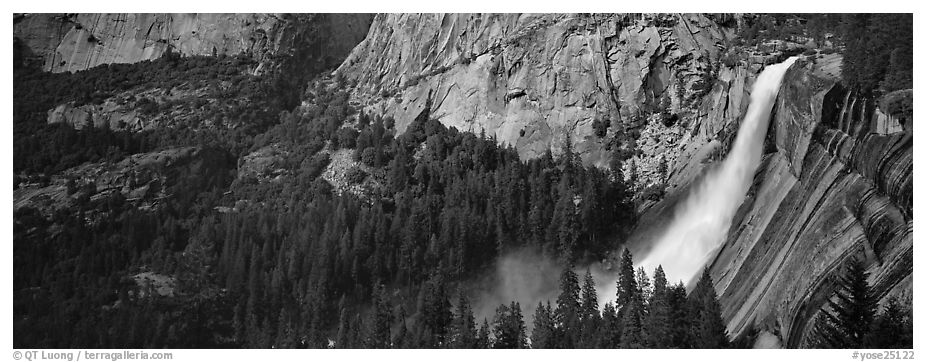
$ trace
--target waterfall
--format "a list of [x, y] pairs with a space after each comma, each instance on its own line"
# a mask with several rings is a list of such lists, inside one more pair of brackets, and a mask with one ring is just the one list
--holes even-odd
[[798, 57], [792, 57], [782, 63], [767, 66], [756, 79], [750, 97], [750, 103], [731, 150], [720, 166], [709, 171], [690, 191], [686, 198], [677, 205], [672, 220], [650, 250], [638, 264], [650, 273], [659, 265], [663, 266], [669, 280], [681, 280], [688, 283], [701, 272], [708, 260], [723, 243], [737, 208], [741, 205], [751, 184], [760, 160], [772, 108], [776, 100], [779, 88], [785, 73]]

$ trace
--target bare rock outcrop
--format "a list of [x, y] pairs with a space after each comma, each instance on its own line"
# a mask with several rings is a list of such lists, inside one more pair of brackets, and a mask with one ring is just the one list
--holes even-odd
[[255, 179], [259, 182], [275, 179], [282, 175], [289, 174], [289, 170], [284, 159], [290, 154], [290, 151], [284, 148], [279, 144], [272, 144], [254, 151], [242, 157], [239, 163], [237, 175], [238, 179], [245, 178], [251, 178]]
[[115, 130], [127, 129], [132, 130], [141, 130], [145, 128], [145, 123], [135, 107], [118, 104], [110, 99], [100, 105], [88, 104], [78, 106], [73, 102], [64, 103], [48, 111], [47, 123], [51, 124], [58, 123], [65, 123], [70, 125], [75, 129], [79, 130], [87, 127], [104, 128]]
[[155, 88], [149, 89], [135, 89], [119, 93], [100, 102], [79, 104], [73, 101], [61, 104], [47, 111], [47, 124], [65, 123], [79, 130], [86, 127], [105, 128], [115, 130], [136, 132], [168, 127], [182, 127], [192, 129], [215, 128], [234, 128], [252, 120], [246, 117], [235, 119], [221, 116], [231, 114], [242, 105], [250, 104], [261, 105], [247, 96], [228, 97], [224, 92], [235, 86], [226, 80], [203, 87], [194, 87], [187, 83], [168, 89]]
[[141, 209], [154, 209], [165, 199], [195, 192], [210, 184], [227, 182], [234, 164], [229, 155], [219, 150], [185, 147], [131, 155], [117, 162], [88, 163], [66, 170], [55, 176], [49, 184], [24, 184], [13, 191], [14, 211], [24, 207], [36, 209], [45, 216], [51, 216], [57, 210], [75, 210], [78, 203], [91, 202], [119, 194], [127, 202]]

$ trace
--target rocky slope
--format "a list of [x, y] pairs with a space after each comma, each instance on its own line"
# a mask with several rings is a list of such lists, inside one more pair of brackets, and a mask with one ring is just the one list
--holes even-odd
[[830, 296], [844, 261], [849, 258], [860, 258], [868, 265], [869, 278], [878, 298], [904, 291], [911, 292], [912, 261], [912, 131], [880, 134], [875, 131], [891, 128], [878, 125], [873, 102], [846, 92], [822, 71], [820, 66], [804, 61], [795, 65], [786, 76], [777, 101], [770, 142], [751, 190], [735, 219], [726, 242], [710, 267], [731, 335], [739, 336], [753, 327], [776, 336], [785, 347], [801, 347], [811, 318]]
[[[222, 105], [223, 101], [228, 102], [229, 97], [217, 96], [218, 92], [214, 89], [230, 88], [230, 84], [218, 84], [211, 87], [193, 88], [187, 85], [166, 89], [130, 90], [106, 99], [100, 104], [87, 104], [77, 105], [74, 101], [61, 104], [47, 112], [47, 123], [66, 123], [78, 130], [88, 127], [105, 128], [113, 130], [142, 131], [165, 127], [185, 126], [191, 128], [198, 128], [202, 126], [197, 113], [205, 113], [204, 108], [213, 114], [218, 113], [217, 107], [206, 107], [216, 105]], [[145, 103], [162, 109], [154, 111], [145, 111]], [[243, 97], [232, 100], [243, 103], [254, 103]], [[232, 127], [236, 124], [215, 124], [211, 126]], [[194, 107], [196, 103], [202, 103], [204, 106]]]
[[161, 200], [177, 196], [174, 188], [195, 192], [212, 185], [228, 183], [234, 164], [226, 153], [212, 149], [185, 147], [132, 155], [118, 162], [89, 163], [69, 169], [56, 176], [47, 184], [23, 182], [13, 193], [13, 204], [14, 212], [27, 207], [38, 211], [47, 218], [60, 210], [74, 211], [96, 201], [117, 195], [139, 209], [146, 210], [157, 208]]

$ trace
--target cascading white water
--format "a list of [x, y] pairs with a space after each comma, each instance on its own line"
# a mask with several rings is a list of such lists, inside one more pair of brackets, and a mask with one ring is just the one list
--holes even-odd
[[700, 273], [708, 259], [723, 243], [735, 212], [744, 199], [759, 164], [764, 141], [767, 132], [771, 110], [776, 100], [779, 88], [785, 73], [798, 57], [792, 57], [782, 63], [767, 66], [756, 79], [751, 93], [749, 105], [729, 155], [718, 168], [712, 170], [690, 191], [685, 200], [678, 204], [671, 222], [639, 264], [650, 274], [659, 264], [663, 266], [669, 280], [681, 280], [688, 283]]

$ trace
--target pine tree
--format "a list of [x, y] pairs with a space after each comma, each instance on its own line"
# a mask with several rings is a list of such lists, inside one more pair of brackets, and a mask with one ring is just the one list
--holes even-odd
[[451, 328], [451, 339], [450, 344], [451, 348], [466, 349], [476, 348], [476, 342], [477, 332], [473, 313], [468, 301], [461, 288], [458, 294], [458, 301]]
[[616, 310], [611, 302], [606, 302], [603, 308], [601, 324], [599, 329], [600, 333], [598, 340], [598, 347], [609, 349], [617, 348], [620, 342], [620, 321]]
[[346, 308], [343, 308], [340, 313], [338, 333], [336, 339], [335, 347], [340, 349], [341, 348], [352, 348], [351, 342], [351, 323], [348, 312]]
[[638, 289], [634, 271], [632, 255], [629, 250], [625, 248], [622, 254], [621, 259], [617, 284], [616, 307], [620, 310], [629, 305], [633, 300], [638, 299]]
[[691, 315], [688, 301], [686, 288], [682, 282], [681, 281], [669, 288], [667, 297], [668, 301], [669, 317], [669, 347], [674, 348], [692, 348], [691, 323]]
[[406, 312], [404, 307], [400, 306], [397, 320], [399, 324], [399, 327], [395, 335], [392, 340], [392, 344], [393, 348], [410, 348], [409, 344], [411, 339], [409, 336], [409, 332], [406, 323]]
[[576, 273], [571, 268], [567, 267], [561, 272], [560, 283], [561, 290], [557, 300], [557, 306], [554, 311], [554, 317], [556, 328], [556, 344], [557, 348], [576, 348], [575, 342], [580, 332], [580, 321], [581, 307], [579, 299], [580, 297], [580, 289]]
[[581, 327], [581, 332], [577, 347], [582, 348], [594, 348], [597, 342], [596, 337], [601, 321], [601, 316], [599, 312], [599, 307], [596, 289], [594, 279], [590, 271], [591, 270], [587, 270], [584, 278], [584, 282], [582, 288], [581, 313], [580, 317]]
[[876, 316], [872, 325], [871, 331], [868, 335], [865, 342], [865, 348], [892, 349], [908, 349], [913, 348], [913, 339], [912, 316], [909, 298], [903, 304], [897, 297], [891, 297], [887, 302], [882, 312]]
[[729, 347], [730, 343], [726, 331], [726, 327], [721, 315], [721, 309], [713, 283], [709, 272], [709, 268], [705, 268], [690, 297], [690, 301], [695, 307], [691, 309], [697, 312], [693, 316], [691, 329], [695, 348], [708, 348], [712, 349]]
[[344, 344], [344, 348], [361, 348], [364, 337], [364, 321], [361, 315], [359, 314], [355, 314], [348, 331], [349, 332], [346, 341], [347, 343]]
[[526, 331], [520, 306], [518, 302], [512, 302], [507, 306], [503, 304], [497, 308], [495, 318], [493, 322], [493, 333], [495, 337], [493, 348], [500, 349], [522, 349], [527, 348]]
[[636, 282], [638, 289], [637, 293], [638, 297], [643, 303], [644, 309], [645, 314], [648, 310], [648, 306], [646, 303], [650, 300], [652, 293], [652, 285], [650, 280], [648, 276], [643, 267], [638, 267], [636, 274]]
[[644, 348], [644, 342], [642, 336], [642, 304], [638, 298], [633, 298], [630, 302], [620, 310], [621, 324], [621, 334], [619, 344], [620, 348]]
[[869, 333], [870, 333], [876, 310], [876, 300], [867, 282], [868, 274], [860, 261], [853, 259], [848, 263], [845, 274], [838, 281], [836, 290], [827, 308], [821, 308], [812, 333], [812, 344], [817, 348], [862, 348]]
[[843, 61], [841, 70], [842, 76], [850, 88], [859, 87], [863, 87], [865, 63], [866, 59], [865, 48], [868, 42], [869, 36], [867, 30], [868, 20], [871, 14], [844, 14], [842, 24], [842, 37], [845, 41], [845, 50], [843, 54]]
[[547, 303], [539, 303], [534, 315], [533, 328], [531, 334], [531, 348], [538, 349], [548, 349], [555, 348], [556, 344], [555, 328], [552, 308], [548, 300]]
[[648, 301], [649, 312], [644, 321], [643, 326], [643, 332], [645, 345], [650, 348], [668, 348], [670, 343], [669, 328], [669, 305], [668, 294], [669, 292], [664, 271], [661, 265], [654, 271], [652, 294]]
[[568, 265], [574, 261], [574, 253], [579, 232], [579, 224], [576, 218], [576, 209], [572, 190], [569, 188], [565, 176], [560, 183], [559, 198], [555, 207], [553, 220], [550, 226], [550, 230], [557, 230], [557, 244], [560, 255], [564, 256]]
[[370, 329], [368, 332], [368, 337], [367, 348], [389, 348], [391, 344], [391, 326], [393, 321], [392, 306], [388, 299], [388, 296], [383, 285], [381, 284], [374, 288], [373, 299], [374, 309], [370, 324]]
[[487, 319], [485, 319], [481, 325], [477, 334], [476, 343], [476, 348], [481, 349], [487, 349], [492, 346], [492, 342], [490, 338], [490, 334], [489, 325]]
[[453, 318], [451, 308], [443, 278], [439, 275], [435, 275], [426, 283], [422, 291], [422, 298], [421, 303], [423, 335], [425, 338], [425, 342], [428, 347], [438, 347], [443, 345]]

